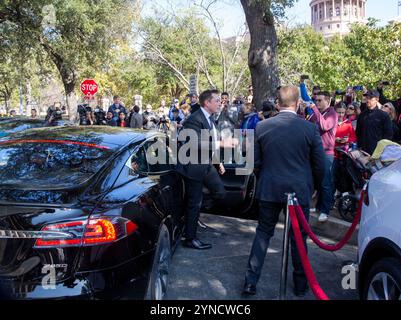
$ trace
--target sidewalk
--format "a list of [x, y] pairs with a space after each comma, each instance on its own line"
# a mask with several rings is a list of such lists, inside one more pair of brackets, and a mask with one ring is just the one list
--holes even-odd
[[[246, 220], [212, 215], [202, 214], [201, 221], [211, 228], [198, 228], [199, 239], [213, 244], [212, 250], [199, 251], [178, 246], [172, 261], [169, 279], [167, 299], [172, 299], [229, 300], [248, 299], [277, 300], [279, 296], [279, 281], [280, 277], [283, 224], [278, 224], [266, 258], [262, 275], [258, 285], [258, 292], [256, 296], [244, 298], [241, 294], [247, 261], [254, 236], [257, 222], [252, 220]], [[308, 246], [311, 263], [320, 284], [328, 296], [334, 300], [345, 300], [358, 299], [357, 290], [343, 290], [341, 286], [342, 275], [341, 271], [343, 263], [347, 261], [356, 261], [357, 247], [347, 245], [341, 251], [334, 253], [323, 251], [309, 241]], [[292, 268], [290, 255], [288, 279], [287, 299], [293, 300], [299, 299], [292, 294]], [[315, 299], [311, 291], [303, 299]], [[326, 238], [320, 238], [326, 242], [331, 243]]]

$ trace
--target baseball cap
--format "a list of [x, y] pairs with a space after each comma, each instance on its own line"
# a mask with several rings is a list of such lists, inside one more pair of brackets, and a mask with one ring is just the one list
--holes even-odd
[[364, 94], [362, 95], [368, 98], [374, 98], [374, 97], [378, 98], [380, 97], [380, 93], [376, 90], [369, 90]]

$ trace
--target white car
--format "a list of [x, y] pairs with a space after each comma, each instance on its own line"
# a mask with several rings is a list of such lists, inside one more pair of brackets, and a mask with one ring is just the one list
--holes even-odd
[[369, 181], [367, 193], [364, 200], [358, 238], [359, 282], [359, 287], [360, 297], [365, 300], [401, 300], [401, 160], [399, 160], [387, 167], [382, 169], [374, 174]]

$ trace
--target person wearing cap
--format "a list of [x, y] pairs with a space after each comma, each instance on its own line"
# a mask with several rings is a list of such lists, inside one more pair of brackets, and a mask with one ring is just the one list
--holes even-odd
[[378, 142], [383, 139], [393, 140], [393, 132], [391, 120], [387, 113], [379, 109], [378, 104], [379, 106], [380, 93], [376, 90], [369, 90], [364, 95], [366, 102], [367, 109], [361, 113], [361, 114], [358, 118], [356, 132], [359, 147], [364, 151], [370, 154], [374, 152]]
[[169, 115], [170, 122], [171, 121], [173, 121], [173, 116], [174, 118], [173, 111], [175, 109], [177, 109], [179, 113], [179, 116], [182, 120], [185, 117], [180, 108], [180, 104], [178, 99], [175, 98], [172, 102], [170, 106]]

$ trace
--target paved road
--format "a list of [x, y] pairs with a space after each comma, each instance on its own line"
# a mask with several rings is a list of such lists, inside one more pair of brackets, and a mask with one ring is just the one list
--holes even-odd
[[[173, 258], [171, 271], [169, 279], [167, 299], [231, 300], [246, 299], [277, 300], [279, 295], [279, 281], [281, 262], [281, 252], [283, 228], [283, 224], [278, 224], [264, 265], [264, 270], [258, 285], [258, 294], [253, 297], [243, 297], [241, 293], [246, 265], [255, 232], [256, 221], [202, 214], [200, 219], [211, 228], [204, 229], [199, 228], [199, 239], [213, 244], [213, 249], [204, 251], [199, 251], [178, 246]], [[317, 278], [326, 294], [333, 300], [347, 300], [358, 299], [357, 290], [343, 290], [341, 284], [342, 276], [341, 271], [343, 264], [347, 261], [356, 261], [357, 249], [353, 246], [347, 246], [340, 251], [335, 253], [326, 252], [309, 242], [309, 256]], [[287, 298], [292, 300], [299, 299], [292, 294], [292, 269], [290, 260], [289, 271], [288, 294]], [[311, 291], [304, 299], [315, 299]], [[331, 243], [328, 239], [320, 238], [328, 243]]]

